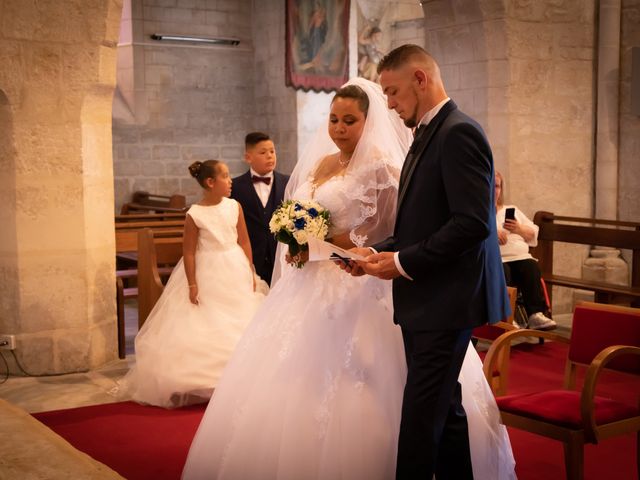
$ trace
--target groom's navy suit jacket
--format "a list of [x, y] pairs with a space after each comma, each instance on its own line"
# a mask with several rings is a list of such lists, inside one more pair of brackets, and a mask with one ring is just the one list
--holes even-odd
[[399, 251], [400, 264], [413, 281], [400, 277], [393, 281], [394, 321], [409, 331], [464, 329], [487, 323], [494, 323], [507, 317], [510, 311], [498, 243], [494, 202], [494, 170], [491, 149], [481, 127], [458, 109], [453, 101], [448, 101], [428, 125], [419, 131], [404, 163], [399, 187], [397, 216], [393, 236], [372, 247], [384, 251]]
[[242, 206], [250, 240], [254, 265], [257, 274], [269, 284], [271, 280], [277, 243], [274, 236], [269, 229], [269, 222], [274, 211], [279, 206], [283, 199], [285, 189], [289, 176], [273, 171], [273, 183], [267, 205], [263, 206], [260, 199], [255, 190], [250, 171], [233, 179], [231, 198], [239, 202]]

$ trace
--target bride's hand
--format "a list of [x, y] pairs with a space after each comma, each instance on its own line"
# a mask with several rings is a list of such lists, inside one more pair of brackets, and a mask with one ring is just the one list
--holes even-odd
[[189, 288], [189, 299], [192, 304], [197, 305], [198, 305], [198, 289], [197, 285], [190, 285]]
[[309, 258], [309, 252], [307, 251], [302, 251], [297, 254], [298, 255], [292, 256], [291, 256], [289, 251], [285, 256], [285, 259], [288, 264], [303, 264], [307, 262]]
[[[356, 262], [352, 260], [347, 263], [340, 261], [335, 262], [340, 268], [353, 276], [361, 276], [365, 273], [361, 266], [356, 263]], [[366, 257], [373, 253], [370, 248], [358, 247], [353, 247], [347, 251], [349, 251], [361, 256]]]

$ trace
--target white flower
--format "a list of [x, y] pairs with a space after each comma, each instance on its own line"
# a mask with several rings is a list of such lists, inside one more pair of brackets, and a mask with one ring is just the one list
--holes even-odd
[[306, 231], [304, 230], [298, 230], [293, 233], [293, 236], [298, 244], [301, 245], [307, 244], [308, 239], [308, 235]]
[[[300, 246], [307, 245], [309, 236], [323, 239], [327, 236], [329, 228], [329, 212], [315, 201], [301, 201], [289, 200], [284, 202], [274, 213], [269, 223], [269, 230], [276, 235], [286, 233], [283, 237], [289, 239], [293, 236], [293, 241]], [[300, 227], [296, 228], [296, 223], [305, 225]]]

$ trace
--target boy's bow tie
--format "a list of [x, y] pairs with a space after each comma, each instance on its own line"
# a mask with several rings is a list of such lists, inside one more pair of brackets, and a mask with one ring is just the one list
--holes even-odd
[[262, 182], [266, 184], [266, 185], [270, 185], [271, 181], [271, 177], [264, 177], [253, 175], [252, 174], [252, 179], [253, 183], [260, 182]]

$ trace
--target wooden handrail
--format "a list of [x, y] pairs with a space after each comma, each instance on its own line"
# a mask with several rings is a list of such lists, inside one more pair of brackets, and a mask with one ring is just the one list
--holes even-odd
[[631, 228], [640, 229], [640, 223], [626, 221], [622, 221], [601, 219], [579, 217], [561, 216], [555, 215], [550, 212], [551, 218], [555, 221], [559, 221], [579, 223], [588, 223], [592, 225], [609, 225], [621, 227], [627, 227]]
[[[596, 301], [607, 302], [611, 295], [620, 295], [633, 298], [632, 303], [639, 304], [640, 280], [640, 223], [633, 222], [564, 216], [557, 216], [550, 212], [538, 211], [534, 217], [534, 223], [539, 226], [538, 239], [538, 245], [532, 249], [532, 255], [538, 259], [543, 278], [550, 284], [556, 284], [573, 288], [579, 288], [593, 290], [596, 294]], [[583, 245], [602, 246], [632, 250], [631, 269], [631, 286], [605, 284], [584, 279], [555, 275], [553, 267], [553, 254], [555, 241]]]
[[176, 220], [185, 219], [185, 213], [179, 213], [169, 212], [167, 213], [145, 213], [125, 214], [115, 215], [115, 221], [117, 225], [117, 223], [137, 221], [153, 221]]

